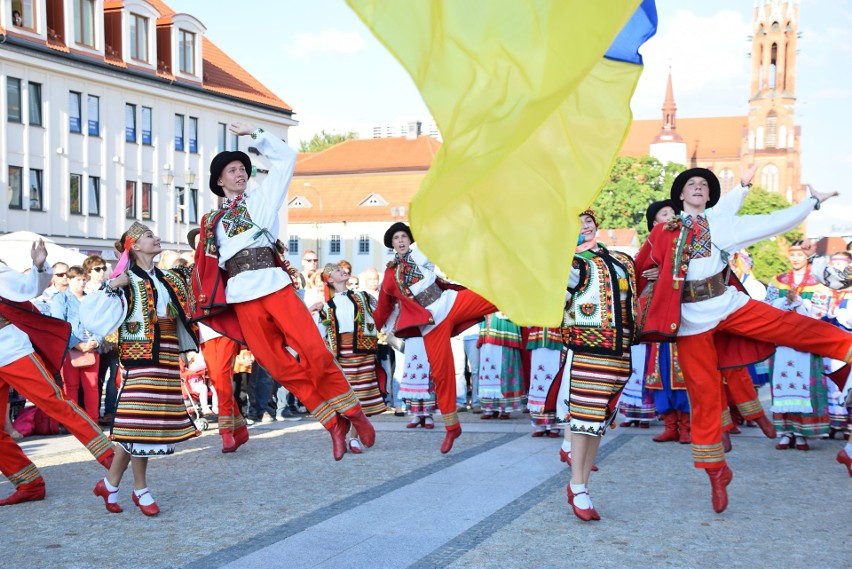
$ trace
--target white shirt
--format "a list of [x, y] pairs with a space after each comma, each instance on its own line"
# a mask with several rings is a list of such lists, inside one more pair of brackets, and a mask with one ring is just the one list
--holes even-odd
[[[221, 220], [215, 228], [216, 241], [219, 248], [219, 266], [224, 269], [227, 261], [242, 249], [273, 246], [273, 241], [279, 238], [279, 211], [285, 202], [296, 161], [297, 153], [285, 143], [270, 133], [261, 132], [252, 145], [265, 156], [270, 163], [270, 169], [263, 183], [258, 187], [245, 194], [244, 203], [254, 225], [241, 233], [229, 237]], [[229, 279], [226, 288], [226, 299], [228, 303], [244, 302], [265, 296], [292, 284], [289, 276], [282, 268], [275, 267], [242, 272]], [[267, 229], [272, 241], [264, 234], [259, 231], [263, 228]]]
[[[0, 262], [0, 296], [10, 301], [25, 302], [37, 297], [49, 286], [53, 275], [51, 267], [45, 262], [43, 272], [39, 272], [34, 265], [29, 274], [21, 273]], [[12, 323], [0, 329], [0, 367], [7, 365], [34, 352], [34, 349], [28, 335]]]
[[[425, 335], [446, 318], [452, 308], [457, 296], [457, 291], [452, 289], [448, 289], [443, 291], [439, 298], [424, 308], [431, 314], [434, 324], [421, 326], [421, 333]], [[424, 291], [436, 281], [435, 266], [419, 249], [412, 249], [410, 258], [418, 267], [423, 275], [421, 280], [409, 286], [409, 290], [415, 296]]]
[[335, 308], [335, 318], [339, 333], [350, 333], [354, 331], [355, 306], [349, 297], [345, 293], [338, 294], [333, 297]]
[[[687, 275], [687, 281], [704, 280], [722, 271], [725, 265], [720, 251], [724, 251], [729, 255], [764, 239], [792, 230], [800, 224], [814, 208], [815, 202], [809, 198], [791, 207], [768, 214], [736, 216], [749, 189], [739, 186], [723, 196], [715, 206], [704, 213], [709, 223], [712, 244], [710, 257], [690, 260]], [[677, 335], [684, 336], [699, 334], [713, 329], [723, 320], [747, 303], [749, 296], [729, 285], [724, 294], [704, 301], [681, 304], [681, 325]]]

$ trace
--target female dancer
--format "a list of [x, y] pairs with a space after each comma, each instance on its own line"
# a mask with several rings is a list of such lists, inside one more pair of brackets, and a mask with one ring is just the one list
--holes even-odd
[[[494, 305], [471, 291], [438, 278], [433, 264], [418, 250], [411, 249], [414, 239], [408, 226], [400, 221], [389, 227], [384, 236], [384, 246], [395, 251], [395, 259], [388, 264], [382, 284], [377, 307], [374, 313], [376, 325], [380, 329], [388, 328], [400, 337], [422, 336], [434, 378], [437, 401], [447, 431], [441, 449], [441, 453], [448, 453], [461, 433], [456, 404], [456, 384], [450, 338], [466, 329], [486, 314], [498, 311]], [[391, 314], [398, 309], [396, 317], [391, 321]]]
[[634, 334], [634, 316], [633, 293], [636, 281], [633, 260], [626, 254], [609, 250], [595, 241], [597, 224], [594, 212], [586, 209], [580, 216], [580, 237], [582, 241], [577, 247], [570, 274], [563, 331], [564, 340], [572, 355], [566, 363], [558, 399], [558, 420], [569, 423], [572, 442], [571, 480], [567, 490], [569, 503], [577, 517], [584, 521], [601, 519], [588, 494], [588, 482], [600, 444], [600, 438], [615, 418], [616, 401], [631, 372], [630, 348]]
[[[365, 415], [370, 416], [382, 413], [387, 409], [380, 389], [376, 371], [378, 362], [376, 355], [378, 344], [376, 328], [372, 314], [376, 301], [373, 297], [364, 292], [355, 292], [347, 288], [350, 275], [345, 268], [334, 264], [326, 264], [322, 270], [328, 297], [320, 313], [320, 321], [324, 325], [326, 341], [342, 369], [346, 378], [360, 402]], [[349, 434], [348, 449], [355, 454], [360, 454], [363, 450], [356, 426], [352, 423]]]
[[84, 326], [102, 336], [118, 328], [120, 358], [125, 374], [118, 398], [116, 414], [111, 436], [118, 445], [115, 459], [106, 477], [95, 485], [94, 494], [103, 498], [107, 511], [117, 513], [123, 511], [117, 500], [118, 487], [128, 464], [132, 466], [135, 488], [131, 499], [147, 517], [157, 515], [160, 510], [148, 488], [146, 474], [149, 457], [173, 454], [176, 443], [199, 435], [186, 412], [180, 385], [179, 353], [199, 350], [194, 332], [187, 323], [191, 292], [181, 275], [173, 271], [156, 269], [153, 259], [161, 252], [160, 239], [147, 227], [136, 221], [115, 244], [122, 257], [113, 279], [105, 282], [101, 290], [86, 297], [82, 310]]

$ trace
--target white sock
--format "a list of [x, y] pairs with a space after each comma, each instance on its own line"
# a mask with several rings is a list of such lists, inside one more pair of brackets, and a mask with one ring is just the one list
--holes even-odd
[[542, 425], [540, 425], [536, 427], [535, 431], [538, 432], [544, 432], [547, 430], [546, 426]]
[[792, 437], [791, 434], [790, 434], [784, 433], [786, 434], [783, 434], [779, 442], [779, 443], [784, 444], [788, 444], [792, 441]]
[[119, 488], [111, 485], [107, 478], [104, 478], [104, 483], [105, 487], [108, 491], [110, 493], [107, 497], [107, 502], [112, 504], [113, 503], [117, 503], [118, 499], [118, 493]]
[[848, 456], [852, 457], [852, 443], [847, 443], [844, 448], [844, 450]]
[[434, 425], [434, 422], [432, 416], [426, 416], [425, 419], [425, 424], [430, 425]]
[[807, 444], [806, 438], [805, 437], [797, 436], [795, 437], [796, 441], [796, 444]]
[[573, 502], [576, 507], [580, 509], [589, 509], [593, 506], [587, 492], [587, 488], [585, 484], [576, 484], [572, 482], [568, 485], [573, 495]]
[[567, 453], [571, 453], [571, 441], [569, 440], [563, 440], [561, 447], [561, 449]]
[[147, 487], [139, 490], [134, 490], [134, 492], [139, 501], [140, 505], [146, 506], [154, 504], [155, 500], [153, 498]]

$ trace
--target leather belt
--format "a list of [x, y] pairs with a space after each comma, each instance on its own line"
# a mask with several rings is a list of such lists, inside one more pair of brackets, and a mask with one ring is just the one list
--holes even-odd
[[684, 291], [681, 300], [682, 303], [692, 303], [706, 300], [720, 296], [726, 292], [727, 285], [723, 271], [706, 279], [693, 281], [688, 280], [684, 282]]
[[413, 297], [417, 303], [424, 307], [428, 306], [440, 298], [443, 291], [435, 282], [424, 290]]
[[253, 248], [242, 249], [226, 262], [225, 267], [229, 277], [233, 277], [238, 274], [246, 271], [277, 267], [276, 260], [276, 254], [271, 248], [265, 247]]

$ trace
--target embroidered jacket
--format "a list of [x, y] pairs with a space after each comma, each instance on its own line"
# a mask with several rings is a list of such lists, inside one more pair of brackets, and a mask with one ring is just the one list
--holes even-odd
[[[376, 353], [378, 345], [377, 329], [373, 316], [373, 311], [376, 301], [373, 297], [362, 291], [346, 291], [344, 295], [350, 299], [354, 306], [353, 351], [357, 353]], [[336, 314], [337, 306], [333, 297], [324, 306], [320, 313], [321, 322], [327, 328], [327, 342], [331, 350], [336, 356], [340, 354], [340, 338], [339, 325]]]
[[[579, 284], [574, 288], [567, 289], [572, 293], [565, 310], [562, 331], [565, 344], [575, 352], [608, 355], [621, 355], [623, 341], [633, 344], [635, 319], [635, 311], [633, 303], [633, 292], [636, 286], [636, 272], [633, 260], [629, 255], [616, 251], [610, 251], [599, 244], [600, 252], [588, 251], [575, 255], [572, 266], [580, 272]], [[622, 315], [621, 294], [625, 292], [626, 314]], [[622, 321], [623, 315], [628, 321]], [[621, 269], [621, 277], [617, 269]]]
[[[130, 284], [124, 290], [128, 305], [125, 318], [119, 327], [119, 352], [122, 365], [129, 366], [156, 365], [159, 361], [159, 351], [160, 341], [156, 303], [156, 290], [149, 274], [135, 265], [129, 270]], [[193, 302], [192, 291], [177, 271], [155, 269], [155, 275], [164, 284], [169, 293], [168, 306], [169, 316], [178, 319], [178, 328], [183, 327], [195, 345], [193, 349], [198, 350], [196, 327], [188, 324], [187, 315]]]

